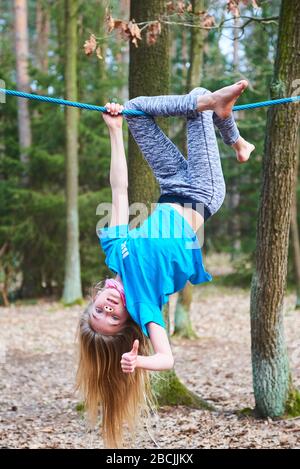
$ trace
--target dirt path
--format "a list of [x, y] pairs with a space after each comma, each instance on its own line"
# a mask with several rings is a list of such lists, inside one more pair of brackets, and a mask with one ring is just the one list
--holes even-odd
[[[194, 289], [193, 321], [200, 339], [192, 342], [173, 340], [173, 348], [175, 356], [177, 373], [190, 388], [215, 405], [217, 412], [195, 411], [182, 407], [161, 409], [151, 428], [151, 434], [160, 448], [300, 448], [300, 419], [287, 421], [257, 420], [247, 417], [239, 418], [233, 411], [254, 405], [251, 377], [249, 323], [249, 293], [239, 289], [222, 289], [209, 284]], [[80, 399], [74, 392], [75, 358], [74, 337], [81, 308], [63, 309], [60, 304], [40, 302], [39, 304], [0, 309], [0, 362], [1, 368], [0, 391], [0, 448], [102, 448], [102, 443], [97, 430], [89, 432], [82, 414], [75, 409]], [[294, 296], [290, 295], [285, 300], [285, 327], [294, 381], [300, 389], [300, 313], [293, 310]], [[136, 443], [139, 448], [157, 448], [151, 437], [147, 434]], [[170, 304], [174, 305], [175, 296]]]

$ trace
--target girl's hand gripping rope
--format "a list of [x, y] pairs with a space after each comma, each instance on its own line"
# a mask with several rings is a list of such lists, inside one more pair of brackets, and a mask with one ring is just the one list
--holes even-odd
[[133, 344], [132, 350], [129, 352], [123, 354], [122, 356], [121, 363], [122, 371], [125, 373], [130, 373], [134, 372], [135, 369], [137, 364], [137, 360], [139, 344], [139, 340], [136, 339]]
[[107, 112], [103, 113], [102, 116], [107, 125], [109, 129], [115, 129], [122, 128], [123, 118], [122, 112], [124, 108], [124, 106], [117, 103], [112, 103], [108, 102], [105, 106]]

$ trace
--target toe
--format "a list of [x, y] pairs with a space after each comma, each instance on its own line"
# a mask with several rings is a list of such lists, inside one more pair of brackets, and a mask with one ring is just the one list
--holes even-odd
[[242, 86], [243, 90], [247, 88], [249, 84], [247, 80], [242, 80], [237, 83], [239, 86]]

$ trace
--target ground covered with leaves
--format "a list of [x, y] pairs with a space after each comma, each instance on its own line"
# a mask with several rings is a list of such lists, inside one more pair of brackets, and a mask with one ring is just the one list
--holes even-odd
[[[178, 375], [187, 386], [215, 406], [215, 411], [194, 410], [183, 407], [162, 407], [143, 436], [139, 436], [135, 448], [300, 448], [300, 419], [280, 420], [260, 420], [236, 412], [254, 406], [251, 371], [249, 307], [249, 292], [238, 288], [223, 288], [211, 284], [194, 287], [192, 318], [199, 339], [191, 341], [179, 339], [171, 339], [176, 362], [175, 368]], [[1, 370], [0, 393], [0, 447], [5, 448], [103, 448], [99, 429], [89, 430], [79, 404], [81, 398], [73, 391], [76, 366], [76, 350], [74, 338], [81, 307], [65, 308], [58, 303], [41, 301], [32, 305], [17, 305], [0, 309], [0, 354]], [[292, 371], [295, 385], [300, 389], [300, 312], [294, 311], [295, 295], [287, 295], [284, 303], [285, 329]], [[171, 314], [176, 300], [176, 294], [171, 299]]]

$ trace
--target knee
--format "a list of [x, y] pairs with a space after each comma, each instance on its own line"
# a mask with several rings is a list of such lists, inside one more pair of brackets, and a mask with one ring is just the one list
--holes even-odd
[[125, 110], [126, 109], [136, 109], [136, 102], [137, 98], [133, 98], [135, 99], [131, 99], [127, 101], [123, 104]]
[[223, 205], [226, 195], [226, 185], [224, 179], [223, 179], [221, 184], [219, 184], [218, 189], [218, 201], [217, 206], [218, 204], [218, 209]]
[[125, 102], [123, 105], [125, 109], [132, 109], [136, 110], [139, 109], [142, 104], [144, 96], [139, 96]]
[[223, 181], [218, 183], [218, 187], [212, 202], [211, 203], [208, 207], [211, 216], [215, 214], [220, 209], [224, 202], [226, 194], [226, 187], [224, 179], [223, 180]]
[[[127, 101], [123, 104], [124, 108], [124, 110], [138, 110], [139, 108], [139, 97], [137, 97], [132, 99], [131, 99]], [[125, 114], [124, 113], [124, 117], [126, 120], [134, 116], [132, 116]]]

